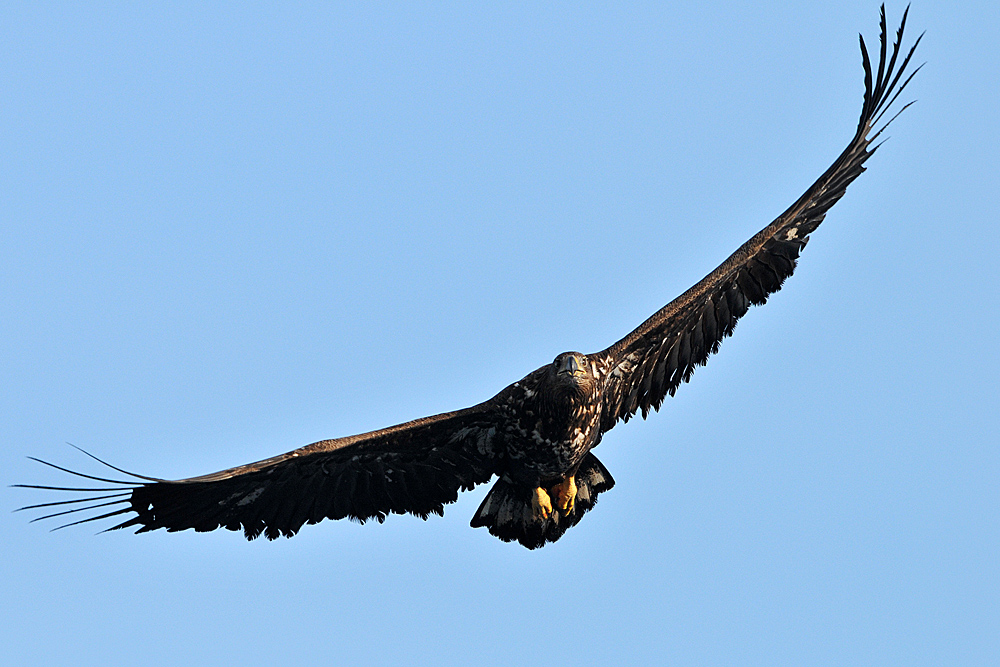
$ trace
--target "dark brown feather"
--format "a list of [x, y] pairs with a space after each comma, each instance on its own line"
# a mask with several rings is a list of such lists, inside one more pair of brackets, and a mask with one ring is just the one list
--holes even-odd
[[688, 381], [696, 367], [705, 363], [709, 355], [717, 351], [721, 341], [731, 333], [750, 305], [762, 305], [794, 271], [799, 254], [830, 208], [843, 196], [848, 185], [864, 171], [864, 163], [878, 148], [871, 145], [889, 123], [875, 130], [875, 125], [916, 72], [897, 85], [920, 39], [919, 37], [895, 71], [907, 14], [903, 15], [890, 56], [884, 6], [881, 15], [880, 58], [875, 76], [863, 38], [861, 44], [865, 82], [864, 104], [855, 136], [834, 163], [791, 207], [742, 246], [709, 275], [612, 346], [588, 357], [599, 359], [606, 376], [602, 430], [607, 431], [619, 421], [626, 421], [641, 409], [643, 417], [659, 407], [667, 394], [673, 395], [680, 383]]
[[79, 510], [94, 510], [108, 504], [124, 504], [122, 511], [137, 514], [111, 529], [137, 526], [140, 533], [156, 529], [210, 531], [220, 527], [243, 531], [250, 540], [262, 534], [271, 539], [293, 535], [306, 523], [316, 523], [324, 518], [384, 521], [389, 513], [412, 513], [421, 517], [443, 513], [443, 505], [456, 500], [458, 492], [487, 481], [494, 473], [495, 463], [487, 453], [495, 446], [491, 441], [497, 431], [488, 402], [468, 409], [426, 418], [363, 435], [319, 442], [266, 460], [194, 478], [173, 481], [151, 479], [133, 484], [118, 480], [106, 480], [122, 486], [108, 489], [131, 495], [109, 503], [96, 504], [104, 495], [79, 500], [92, 503]]

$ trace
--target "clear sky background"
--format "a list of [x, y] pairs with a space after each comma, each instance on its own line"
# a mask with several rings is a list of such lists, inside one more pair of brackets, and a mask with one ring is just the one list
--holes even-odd
[[[4, 3], [0, 28], [0, 483], [65, 483], [71, 479], [26, 459], [30, 454], [101, 475], [104, 471], [64, 442], [146, 475], [187, 478], [324, 440], [478, 403], [568, 348], [588, 352], [608, 346], [708, 272], [795, 199], [835, 158], [854, 132], [864, 90], [857, 32], [876, 45], [879, 5], [869, 0], [832, 3], [442, 4], [432, 6], [136, 3], [132, 6]], [[391, 517], [383, 526], [324, 521], [290, 540], [246, 542], [239, 533], [101, 534], [93, 524], [53, 533], [14, 507], [57, 499], [43, 492], [4, 488], [0, 496], [0, 649], [7, 664], [44, 665], [400, 664], [984, 665], [1000, 657], [1000, 441], [997, 193], [1000, 189], [1000, 10], [996, 2], [917, 2], [911, 10], [911, 38], [927, 29], [916, 60], [929, 62], [903, 97], [920, 100], [891, 127], [889, 140], [817, 232], [784, 290], [743, 318], [734, 337], [656, 415], [615, 428], [597, 452], [619, 483], [562, 541], [533, 553], [467, 526], [487, 487], [466, 494], [440, 518]], [[904, 5], [894, 1], [887, 9], [894, 29]]]

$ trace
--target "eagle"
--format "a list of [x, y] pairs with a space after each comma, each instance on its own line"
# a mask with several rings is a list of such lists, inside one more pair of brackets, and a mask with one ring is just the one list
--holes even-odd
[[20, 508], [50, 512], [33, 520], [97, 512], [58, 528], [114, 517], [125, 519], [106, 530], [136, 527], [136, 532], [227, 529], [243, 531], [247, 538], [293, 536], [304, 526], [329, 518], [384, 522], [389, 514], [438, 515], [463, 492], [497, 478], [470, 522], [502, 540], [534, 549], [557, 540], [595, 506], [600, 494], [614, 488], [614, 478], [593, 453], [606, 432], [640, 412], [644, 419], [717, 351], [751, 305], [763, 305], [793, 272], [807, 241], [880, 145], [873, 143], [902, 110], [880, 122], [919, 68], [903, 78], [920, 38], [899, 60], [908, 9], [904, 12], [890, 51], [884, 5], [881, 10], [880, 58], [875, 72], [863, 37], [859, 40], [866, 85], [860, 119], [853, 138], [832, 165], [782, 214], [745, 243], [712, 272], [610, 347], [594, 353], [565, 352], [480, 404], [367, 433], [317, 442], [267, 459], [197, 477], [169, 480], [136, 475], [93, 458], [130, 479], [122, 480], [83, 474], [33, 457], [38, 462], [102, 484], [88, 487], [17, 486], [71, 492], [82, 496]]

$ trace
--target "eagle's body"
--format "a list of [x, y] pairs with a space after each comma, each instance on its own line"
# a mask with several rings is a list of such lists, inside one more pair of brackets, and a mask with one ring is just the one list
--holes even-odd
[[783, 214], [744, 244], [715, 270], [611, 347], [592, 354], [566, 352], [484, 402], [459, 411], [432, 416], [369, 433], [315, 443], [269, 459], [194, 478], [173, 481], [137, 476], [139, 483], [80, 475], [121, 486], [89, 489], [35, 486], [105, 494], [29, 507], [74, 506], [43, 518], [107, 506], [125, 505], [83, 521], [135, 513], [114, 528], [137, 526], [139, 533], [156, 529], [185, 530], [242, 529], [248, 537], [294, 535], [303, 524], [342, 518], [383, 521], [389, 513], [443, 514], [443, 506], [456, 500], [458, 492], [498, 478], [471, 521], [501, 538], [534, 548], [556, 540], [594, 506], [598, 495], [615, 485], [609, 473], [591, 452], [608, 430], [639, 412], [646, 417], [719, 347], [751, 305], [762, 305], [793, 271], [808, 239], [878, 147], [870, 144], [884, 129], [874, 127], [911, 78], [900, 81], [917, 43], [895, 68], [906, 17], [905, 12], [890, 55], [883, 7], [879, 65], [874, 77], [866, 46], [861, 41], [866, 91], [860, 120], [854, 137], [831, 167]]
[[[600, 441], [601, 390], [595, 365], [588, 364], [580, 353], [567, 353], [560, 356], [550, 365], [538, 369], [507, 389], [498, 396], [498, 410], [504, 421], [502, 440], [505, 457], [504, 473], [517, 483], [533, 488], [558, 483], [574, 472], [585, 456]], [[580, 359], [576, 375], [557, 369], [566, 359]]]

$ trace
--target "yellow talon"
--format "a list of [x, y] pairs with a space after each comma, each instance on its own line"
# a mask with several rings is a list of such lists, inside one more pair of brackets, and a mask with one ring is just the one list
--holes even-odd
[[548, 519], [553, 510], [551, 500], [549, 495], [544, 488], [538, 487], [533, 492], [531, 500], [533, 516], [537, 520], [541, 520]]
[[563, 515], [567, 515], [572, 512], [575, 505], [575, 500], [577, 493], [577, 489], [574, 476], [570, 476], [550, 489], [556, 500], [556, 507], [561, 511]]

